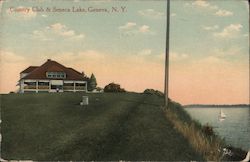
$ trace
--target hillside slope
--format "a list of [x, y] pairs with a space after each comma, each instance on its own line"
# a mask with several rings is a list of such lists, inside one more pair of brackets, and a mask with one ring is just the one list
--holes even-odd
[[24, 160], [103, 160], [204, 160], [201, 156], [193, 150], [188, 141], [179, 133], [174, 129], [172, 124], [168, 121], [160, 107], [163, 103], [163, 99], [156, 96], [131, 93], [126, 93], [116, 94], [112, 93], [96, 94], [89, 94], [90, 105], [84, 108], [79, 105], [82, 94], [78, 93], [60, 93], [56, 94], [16, 94], [2, 95], [2, 104], [1, 109], [2, 121], [2, 126], [1, 130], [3, 138], [1, 151], [3, 159]]

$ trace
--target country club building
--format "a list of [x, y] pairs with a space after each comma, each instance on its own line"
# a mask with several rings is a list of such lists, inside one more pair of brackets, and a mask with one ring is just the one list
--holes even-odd
[[66, 67], [59, 63], [55, 61], [48, 59], [43, 65], [39, 66], [31, 66], [27, 68], [20, 73], [20, 79], [18, 84], [20, 87], [19, 91], [20, 93], [31, 92], [62, 92], [69, 91], [73, 92], [82, 91], [87, 91], [87, 78], [86, 78], [79, 72], [72, 68]]

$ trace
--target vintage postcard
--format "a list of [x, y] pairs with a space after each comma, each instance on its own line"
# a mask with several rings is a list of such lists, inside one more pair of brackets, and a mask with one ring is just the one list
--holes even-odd
[[89, 0], [0, 0], [0, 143], [0, 161], [20, 160], [39, 161], [250, 161], [250, 150], [249, 64], [249, 2], [245, 0]]

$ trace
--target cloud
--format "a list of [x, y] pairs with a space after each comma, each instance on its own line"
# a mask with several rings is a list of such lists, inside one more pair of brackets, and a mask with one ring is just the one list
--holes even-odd
[[124, 25], [119, 27], [119, 29], [123, 30], [126, 29], [130, 29], [136, 26], [137, 24], [133, 22], [126, 22], [128, 23]]
[[174, 13], [171, 13], [170, 16], [172, 17], [174, 17], [178, 14]]
[[68, 28], [67, 26], [60, 23], [56, 23], [54, 24], [53, 24], [44, 28], [45, 29], [37, 30], [33, 31], [33, 38], [38, 39], [44, 41], [49, 41], [55, 39], [52, 37], [58, 36], [62, 37], [68, 40], [77, 39], [81, 39], [85, 37], [84, 34], [75, 34], [77, 33], [73, 30]]
[[[96, 0], [91, 3], [97, 4], [110, 3], [114, 1], [115, 0]], [[81, 0], [84, 2], [86, 0]]]
[[225, 10], [219, 9], [221, 10], [219, 10], [214, 14], [221, 17], [229, 16], [232, 16], [233, 14], [233, 12]]
[[250, 35], [247, 33], [242, 35], [244, 36], [242, 37], [248, 37]]
[[188, 54], [184, 53], [179, 53], [173, 52], [171, 53], [170, 54], [170, 61], [181, 61], [186, 59], [190, 56]]
[[0, 0], [0, 14], [2, 12], [2, 8], [3, 4], [4, 1], [2, 1]]
[[249, 11], [249, 2], [247, 1], [243, 1], [244, 4], [247, 10]]
[[126, 24], [118, 27], [118, 29], [126, 34], [136, 34], [140, 33], [147, 34], [153, 34], [155, 33], [151, 31], [149, 26], [147, 25], [138, 25], [134, 22], [127, 22]]
[[204, 30], [211, 31], [219, 29], [219, 26], [218, 25], [215, 25], [211, 26], [204, 26], [202, 27]]
[[215, 33], [214, 34], [215, 37], [222, 38], [232, 38], [237, 36], [243, 27], [241, 24], [230, 24], [230, 25], [225, 27], [221, 32]]
[[191, 4], [194, 5], [202, 7], [207, 7], [211, 5], [206, 1], [202, 0], [197, 0]]
[[197, 60], [197, 64], [205, 64], [209, 65], [214, 64], [218, 64], [222, 62], [222, 61], [219, 57], [213, 56], [209, 56], [207, 57], [206, 57], [198, 61]]
[[138, 53], [138, 55], [143, 56], [148, 56], [152, 54], [152, 50], [150, 49], [145, 49], [141, 51]]
[[[192, 5], [197, 7], [199, 8], [208, 9], [214, 12], [216, 9], [216, 13], [215, 11], [214, 15], [222, 17], [228, 16], [232, 16], [233, 14], [233, 12], [220, 8], [219, 7], [215, 5], [211, 5], [208, 1], [204, 0], [195, 0], [192, 4]], [[190, 4], [188, 3], [186, 3], [186, 6], [190, 6]]]
[[35, 12], [33, 12], [32, 7], [26, 7], [20, 6], [18, 7], [11, 7], [7, 9], [6, 10], [7, 15], [12, 18], [18, 20], [30, 20], [36, 17], [37, 15], [37, 13]]
[[[189, 54], [183, 53], [174, 52], [170, 52], [169, 57], [170, 62], [177, 62], [187, 60], [189, 58]], [[164, 62], [165, 60], [165, 53], [163, 53], [161, 54], [156, 56], [159, 60]]]
[[241, 53], [242, 48], [241, 48], [237, 46], [232, 46], [226, 49], [215, 49], [213, 52], [215, 56], [222, 58], [228, 58], [228, 56], [239, 56]]
[[203, 8], [207, 8], [213, 10], [215, 10], [219, 8], [215, 5], [212, 5], [208, 2], [204, 0], [196, 0], [191, 4], [194, 6]]
[[66, 28], [66, 26], [59, 23], [54, 24], [50, 25], [50, 29], [51, 28], [54, 30], [61, 30], [65, 28]]
[[64, 36], [74, 36], [75, 34], [76, 33], [72, 30], [69, 30], [66, 26], [60, 23], [55, 23], [57, 24], [53, 24], [48, 27], [47, 28], [47, 29], [52, 30], [59, 35]]
[[48, 33], [44, 30], [45, 31], [38, 30], [34, 30], [32, 33], [32, 38], [37, 39], [43, 41], [52, 41], [53, 39], [45, 33]]
[[45, 18], [49, 16], [48, 15], [42, 14], [41, 16]]
[[149, 29], [150, 27], [146, 25], [144, 25], [139, 28], [139, 32], [144, 33], [146, 33], [150, 31]]
[[160, 19], [164, 18], [164, 15], [166, 15], [162, 12], [157, 11], [153, 9], [145, 9], [147, 10], [142, 10], [138, 11], [139, 15], [140, 15], [150, 18], [156, 19]]
[[[113, 1], [114, 0], [94, 0], [90, 3], [96, 4], [109, 3]], [[73, 0], [74, 3], [84, 2], [86, 0]]]

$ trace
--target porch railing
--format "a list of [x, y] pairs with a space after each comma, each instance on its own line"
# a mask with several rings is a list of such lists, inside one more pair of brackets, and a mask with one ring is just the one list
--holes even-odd
[[75, 89], [78, 90], [85, 90], [85, 86], [76, 86]]
[[38, 89], [49, 89], [49, 86], [39, 85], [38, 84]]
[[66, 90], [74, 90], [74, 86], [63, 86], [63, 89]]
[[[30, 85], [28, 86], [24, 86], [24, 89], [36, 89], [36, 85]], [[66, 90], [74, 90], [74, 86], [63, 86], [63, 89]], [[84, 86], [75, 86], [75, 90], [85, 90], [86, 87]], [[41, 89], [49, 89], [49, 86], [39, 85], [38, 86], [38, 90]]]
[[36, 89], [36, 85], [30, 85], [28, 86], [24, 86], [24, 89]]

